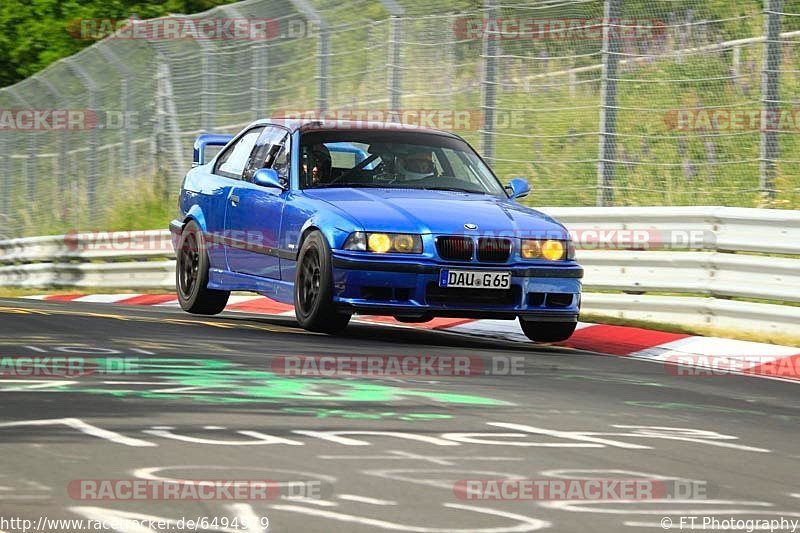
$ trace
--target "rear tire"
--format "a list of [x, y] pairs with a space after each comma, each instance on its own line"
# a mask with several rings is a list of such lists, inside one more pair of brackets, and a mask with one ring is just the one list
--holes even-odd
[[300, 326], [309, 331], [332, 334], [338, 333], [345, 329], [352, 315], [337, 313], [333, 300], [333, 289], [330, 250], [326, 240], [319, 231], [312, 231], [304, 241], [299, 253], [298, 257], [294, 289], [294, 299], [295, 315]]
[[527, 321], [520, 318], [519, 321], [524, 334], [531, 340], [535, 342], [546, 343], [559, 342], [567, 340], [575, 331], [577, 324], [576, 322], [543, 322]]
[[209, 278], [209, 268], [210, 264], [202, 231], [198, 224], [192, 220], [184, 227], [180, 237], [177, 251], [176, 272], [176, 285], [178, 298], [181, 308], [186, 312], [203, 315], [214, 315], [223, 311], [228, 301], [230, 292], [210, 289], [207, 287]]

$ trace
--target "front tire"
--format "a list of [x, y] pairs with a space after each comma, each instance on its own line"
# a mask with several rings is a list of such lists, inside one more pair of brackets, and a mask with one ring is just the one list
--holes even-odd
[[222, 312], [227, 304], [230, 292], [210, 289], [207, 287], [209, 278], [209, 268], [210, 264], [202, 231], [198, 224], [192, 220], [185, 225], [181, 234], [177, 251], [176, 272], [176, 283], [178, 299], [181, 307], [186, 312], [203, 315], [214, 315]]
[[573, 334], [577, 326], [577, 322], [543, 322], [527, 321], [520, 318], [519, 321], [524, 334], [532, 341], [542, 343], [548, 343], [565, 341]]
[[325, 238], [319, 231], [312, 231], [304, 241], [299, 253], [298, 257], [294, 290], [294, 299], [295, 315], [300, 326], [309, 331], [333, 334], [338, 333], [345, 329], [351, 318], [349, 314], [337, 313], [333, 301], [333, 288], [330, 249]]

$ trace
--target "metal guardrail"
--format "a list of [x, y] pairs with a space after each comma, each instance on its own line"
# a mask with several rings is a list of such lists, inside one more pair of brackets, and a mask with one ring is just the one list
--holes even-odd
[[[542, 210], [562, 221], [576, 237], [578, 259], [585, 268], [583, 311], [595, 314], [636, 319], [794, 334], [793, 328], [800, 324], [800, 306], [733, 300], [731, 297], [800, 304], [800, 211], [712, 207], [623, 207], [619, 208], [546, 208]], [[27, 238], [0, 241], [0, 286], [29, 287], [73, 287], [146, 289], [174, 287], [174, 254], [168, 230], [98, 233]], [[631, 232], [640, 232], [651, 241], [640, 242], [638, 248], [618, 235], [630, 236]], [[612, 237], [599, 239], [601, 250], [584, 243], [586, 235]]]

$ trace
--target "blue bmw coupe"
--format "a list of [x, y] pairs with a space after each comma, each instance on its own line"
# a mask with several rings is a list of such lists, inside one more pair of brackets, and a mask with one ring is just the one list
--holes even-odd
[[[294, 306], [298, 322], [308, 330], [333, 334], [344, 330], [353, 314], [390, 315], [404, 322], [426, 322], [437, 316], [473, 318], [518, 319], [525, 334], [535, 342], [553, 342], [567, 339], [575, 330], [580, 306], [582, 269], [576, 262], [567, 229], [550, 217], [515, 201], [529, 192], [528, 182], [515, 178], [505, 187], [471, 146], [457, 135], [441, 131], [388, 124], [312, 121], [261, 121], [252, 123], [236, 136], [205, 134], [196, 139], [193, 167], [184, 179], [180, 192], [178, 217], [169, 224], [177, 254], [176, 289], [182, 308], [189, 313], [216, 314], [224, 309], [231, 291], [253, 291]], [[223, 146], [215, 157], [205, 160], [209, 146]]]

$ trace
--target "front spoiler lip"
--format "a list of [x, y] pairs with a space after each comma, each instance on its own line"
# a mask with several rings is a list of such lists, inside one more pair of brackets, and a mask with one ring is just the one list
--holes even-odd
[[436, 317], [483, 319], [504, 319], [511, 320], [521, 317], [525, 319], [543, 322], [577, 322], [579, 313], [575, 311], [549, 310], [533, 310], [483, 309], [479, 310], [475, 309], [441, 308], [422, 306], [388, 306], [379, 304], [373, 305], [364, 305], [345, 303], [337, 303], [336, 307], [339, 312], [358, 314], [389, 316], [416, 316], [424, 314]]
[[434, 264], [390, 262], [347, 258], [333, 255], [332, 264], [334, 268], [349, 270], [359, 270], [427, 274], [438, 274], [441, 269], [446, 268], [482, 270], [510, 270], [513, 277], [563, 278], [582, 279], [584, 272], [583, 268], [579, 266], [555, 267], [523, 267], [500, 264], [455, 264], [451, 265], [443, 264]]

